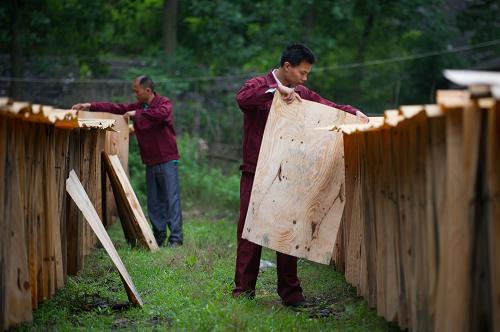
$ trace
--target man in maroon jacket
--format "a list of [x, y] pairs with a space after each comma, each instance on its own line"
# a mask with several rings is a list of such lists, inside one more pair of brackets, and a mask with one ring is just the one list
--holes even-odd
[[[244, 296], [251, 298], [255, 297], [255, 289], [259, 268], [262, 247], [246, 240], [241, 237], [248, 208], [258, 156], [267, 119], [271, 106], [275, 90], [279, 91], [286, 103], [291, 103], [295, 100], [300, 101], [304, 99], [321, 103], [355, 115], [363, 122], [368, 122], [368, 117], [360, 111], [349, 105], [339, 105], [323, 98], [316, 93], [303, 86], [312, 67], [315, 62], [315, 57], [309, 49], [301, 44], [294, 44], [285, 48], [281, 57], [280, 68], [272, 70], [266, 75], [253, 78], [246, 82], [237, 94], [236, 100], [241, 110], [244, 114], [243, 132], [243, 163], [240, 168], [242, 172], [240, 187], [240, 215], [237, 230], [237, 252], [235, 274], [235, 285], [233, 291], [233, 297]], [[278, 293], [284, 305], [291, 306], [303, 306], [305, 301], [297, 274], [297, 258], [292, 256], [277, 252]]]
[[178, 176], [178, 162], [179, 156], [173, 124], [173, 117], [172, 104], [168, 98], [161, 96], [154, 91], [154, 83], [148, 76], [141, 76], [133, 81], [133, 90], [138, 102], [130, 104], [117, 104], [105, 102], [97, 102], [76, 104], [72, 108], [76, 110], [88, 110], [98, 112], [107, 112], [129, 116], [133, 121], [135, 133], [137, 139], [142, 160], [146, 165], [147, 199], [148, 214], [152, 224], [155, 237], [159, 246], [163, 245], [166, 238], [166, 230], [167, 224], [170, 231], [168, 246], [177, 246], [183, 244], [182, 217]]

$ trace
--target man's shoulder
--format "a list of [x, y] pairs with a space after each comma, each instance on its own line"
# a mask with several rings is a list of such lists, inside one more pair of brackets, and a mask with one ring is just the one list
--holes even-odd
[[311, 90], [310, 89], [303, 85], [299, 85], [295, 87], [294, 90], [299, 93], [309, 93]]
[[256, 76], [251, 78], [245, 82], [245, 84], [258, 85], [262, 85], [271, 83], [270, 80], [270, 73], [267, 73], [267, 74]]
[[172, 103], [171, 102], [171, 101], [168, 97], [157, 94], [156, 97], [158, 104]]

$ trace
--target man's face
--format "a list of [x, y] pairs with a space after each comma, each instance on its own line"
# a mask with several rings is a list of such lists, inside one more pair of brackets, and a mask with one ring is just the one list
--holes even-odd
[[151, 89], [142, 87], [139, 83], [140, 82], [136, 80], [133, 84], [133, 90], [137, 100], [138, 101], [142, 103], [145, 103], [149, 101], [149, 98], [151, 94]]
[[301, 85], [305, 83], [312, 68], [312, 64], [303, 61], [298, 65], [294, 67], [289, 63], [285, 61], [284, 66], [286, 80], [293, 86]]

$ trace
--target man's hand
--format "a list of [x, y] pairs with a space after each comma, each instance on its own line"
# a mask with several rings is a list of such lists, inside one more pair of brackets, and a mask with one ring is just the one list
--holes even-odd
[[124, 117], [128, 117], [127, 116], [131, 118], [135, 116], [136, 112], [134, 109], [133, 111], [129, 111], [124, 114]]
[[72, 109], [75, 110], [80, 111], [84, 111], [90, 109], [91, 104], [89, 103], [80, 103], [72, 106]]
[[356, 115], [361, 122], [364, 123], [369, 123], [369, 119], [368, 116], [367, 116], [362, 112], [358, 110], [356, 111]]
[[278, 85], [277, 89], [281, 94], [283, 99], [287, 104], [291, 104], [294, 100], [298, 100], [300, 102], [302, 101], [300, 96], [297, 94], [293, 88], [290, 88], [282, 85]]

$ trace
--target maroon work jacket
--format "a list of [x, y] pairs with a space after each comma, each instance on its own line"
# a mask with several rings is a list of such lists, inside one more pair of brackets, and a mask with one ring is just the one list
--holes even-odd
[[173, 125], [173, 115], [172, 104], [168, 98], [155, 94], [155, 97], [149, 105], [138, 102], [130, 104], [119, 104], [104, 102], [97, 102], [91, 103], [90, 111], [101, 112], [107, 112], [117, 114], [124, 114], [129, 111], [136, 111], [135, 115], [132, 119], [143, 163], [150, 166], [160, 164], [172, 160], [179, 160], [179, 155], [176, 142], [175, 131]]
[[[271, 70], [267, 75], [255, 77], [247, 81], [237, 94], [236, 100], [241, 110], [244, 114], [243, 155], [243, 163], [239, 168], [244, 172], [255, 173], [256, 166], [266, 123], [274, 95], [274, 92], [268, 92], [268, 90], [277, 88], [277, 83]], [[310, 100], [316, 102], [356, 115], [357, 109], [349, 105], [340, 105], [323, 98], [318, 94], [301, 85], [294, 88], [302, 99]]]

